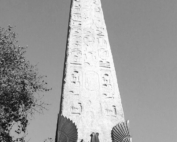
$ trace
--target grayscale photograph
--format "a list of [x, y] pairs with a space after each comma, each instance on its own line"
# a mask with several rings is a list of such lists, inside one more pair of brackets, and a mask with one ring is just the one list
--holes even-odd
[[177, 131], [177, 125], [176, 121], [177, 113], [177, 0], [0, 0], [0, 142], [163, 142], [176, 141]]

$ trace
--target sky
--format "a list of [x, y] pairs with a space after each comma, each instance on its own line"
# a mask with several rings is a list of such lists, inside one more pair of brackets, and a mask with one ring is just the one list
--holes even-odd
[[[177, 0], [102, 0], [102, 6], [113, 56], [123, 107], [126, 119], [130, 120], [130, 132], [134, 142], [157, 142], [176, 141], [177, 129], [176, 116], [177, 118], [177, 17]], [[64, 55], [66, 47], [67, 33], [70, 6], [71, 0], [0, 0], [0, 27], [7, 28], [8, 25], [14, 26], [14, 30], [18, 34], [17, 38], [20, 46], [28, 46], [26, 57], [32, 64], [38, 64], [39, 73], [48, 76], [46, 80], [48, 82], [48, 86], [53, 88], [51, 92], [45, 93], [44, 101], [50, 104], [48, 111], [44, 111], [43, 114], [35, 114], [28, 127], [28, 134], [26, 139], [30, 142], [43, 142], [46, 138], [50, 137], [54, 138], [56, 129], [57, 117], [59, 109], [64, 61]]]

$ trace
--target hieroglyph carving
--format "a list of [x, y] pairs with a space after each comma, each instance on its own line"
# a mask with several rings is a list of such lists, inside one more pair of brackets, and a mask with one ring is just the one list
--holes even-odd
[[73, 28], [80, 28], [82, 24], [81, 21], [71, 20], [70, 26]]
[[69, 44], [71, 48], [81, 48], [82, 44], [82, 35], [81, 24], [82, 26], [81, 21], [82, 21], [81, 10], [81, 5], [79, 0], [74, 0], [73, 3], [73, 5], [71, 13], [70, 29], [70, 42]]
[[81, 102], [73, 102], [71, 105], [71, 113], [74, 114], [81, 114], [82, 110], [82, 106]]
[[75, 34], [71, 39], [71, 47], [76, 48], [81, 48], [82, 42], [82, 37], [78, 35], [79, 36], [75, 36]]
[[88, 46], [92, 46], [94, 43], [95, 39], [94, 34], [94, 30], [91, 28], [85, 28], [83, 31], [83, 40], [85, 45]]
[[72, 67], [74, 68], [70, 67], [70, 73], [69, 71], [70, 75], [70, 78], [69, 76], [71, 88], [72, 86], [75, 87], [79, 87], [81, 85], [82, 81], [82, 76], [81, 69], [76, 67]]
[[102, 48], [98, 50], [98, 53], [101, 60], [105, 60], [109, 58], [109, 53], [107, 49]]
[[111, 91], [103, 91], [102, 95], [106, 98], [114, 99], [114, 93]]
[[117, 109], [115, 105], [106, 105], [105, 112], [106, 110], [106, 115], [109, 116], [111, 116], [116, 117], [117, 113]]
[[103, 61], [99, 61], [99, 63], [100, 67], [109, 68], [110, 68], [110, 62], [109, 61], [101, 60]]
[[100, 5], [95, 5], [94, 11], [95, 9], [94, 14], [94, 21], [96, 28], [100, 29], [98, 28], [104, 28], [104, 22], [102, 14], [101, 7]]
[[99, 50], [98, 49], [99, 61], [99, 66], [105, 68], [109, 68], [111, 67], [109, 54], [109, 50], [107, 46], [108, 41], [106, 33], [106, 28], [104, 24], [102, 23], [104, 23], [102, 15], [101, 7], [98, 5], [96, 5], [95, 8], [95, 21], [94, 19], [95, 26], [96, 30], [95, 28], [96, 38], [97, 46]]
[[76, 90], [77, 89], [73, 89], [69, 91], [69, 95], [75, 96], [79, 96], [80, 95], [80, 91]]
[[97, 43], [99, 48], [105, 48], [106, 50], [107, 46], [107, 39], [106, 41], [105, 37], [101, 37], [97, 36]]
[[82, 32], [81, 27], [72, 27], [71, 29], [71, 33], [69, 33], [73, 36], [81, 36]]
[[72, 17], [73, 20], [80, 21], [82, 20], [81, 13], [80, 12], [72, 11], [73, 12]]
[[103, 70], [101, 70], [101, 77], [102, 85], [103, 89], [109, 90], [113, 90], [113, 83], [111, 71]]
[[72, 7], [73, 6], [71, 13], [72, 12], [73, 13], [81, 13], [81, 7], [80, 0], [74, 0], [73, 3]]
[[95, 72], [87, 72], [85, 75], [85, 85], [86, 89], [91, 90], [89, 91], [94, 91], [99, 89], [99, 77], [97, 73]]
[[92, 20], [90, 11], [88, 7], [84, 9], [83, 8], [82, 15], [82, 20], [84, 21], [82, 21], [84, 25], [88, 25], [88, 26], [93, 24], [93, 20]]
[[72, 64], [81, 65], [82, 61], [81, 58], [82, 60], [82, 54], [81, 50], [77, 49], [79, 48], [75, 48], [71, 50], [69, 50], [69, 62]]
[[84, 62], [85, 66], [92, 66], [92, 67], [96, 66], [97, 62], [96, 57], [96, 53], [94, 52], [86, 52], [84, 55]]

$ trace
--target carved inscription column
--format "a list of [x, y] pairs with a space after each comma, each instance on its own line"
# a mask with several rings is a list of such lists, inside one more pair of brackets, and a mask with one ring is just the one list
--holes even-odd
[[69, 32], [67, 49], [65, 75], [63, 87], [61, 106], [60, 110], [60, 114], [69, 119], [73, 121], [76, 125], [78, 132], [78, 138], [77, 142], [83, 141], [86, 142], [90, 141], [90, 135], [93, 133], [99, 133], [99, 140], [102, 142], [111, 142], [111, 131], [114, 126], [119, 123], [124, 121], [124, 115], [121, 102], [117, 81], [114, 65], [107, 32], [100, 0], [72, 0], [71, 14], [69, 28]]

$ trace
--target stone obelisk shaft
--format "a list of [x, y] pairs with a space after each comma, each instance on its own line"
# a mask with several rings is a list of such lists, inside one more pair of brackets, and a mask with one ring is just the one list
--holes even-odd
[[62, 95], [62, 103], [60, 113], [71, 120], [75, 123], [78, 129], [78, 142], [82, 140], [86, 142], [90, 141], [90, 136], [93, 131], [99, 133], [100, 142], [111, 142], [111, 131], [114, 126], [118, 123], [124, 121], [124, 115], [116, 76], [115, 69], [112, 56], [106, 27], [104, 19], [100, 0], [73, 0], [72, 5], [70, 21], [69, 28], [69, 33], [67, 49], [66, 65], [65, 72], [65, 76]]

